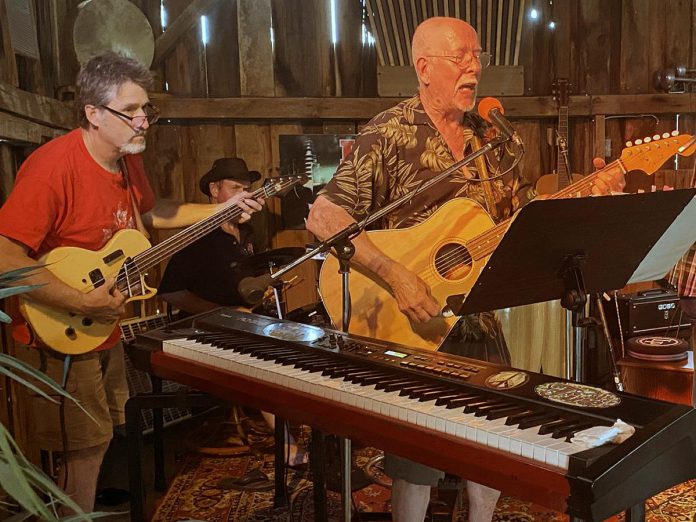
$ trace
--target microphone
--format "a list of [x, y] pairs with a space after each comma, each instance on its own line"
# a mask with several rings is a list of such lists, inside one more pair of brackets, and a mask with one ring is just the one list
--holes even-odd
[[237, 288], [239, 294], [248, 304], [255, 305], [262, 301], [266, 290], [272, 284], [273, 280], [270, 274], [262, 274], [264, 275], [253, 277], [245, 277], [238, 283]]
[[498, 129], [504, 138], [512, 140], [518, 147], [523, 147], [523, 142], [509, 121], [504, 116], [504, 110], [500, 101], [492, 97], [486, 97], [479, 102], [478, 109], [478, 113], [483, 119], [492, 124]]

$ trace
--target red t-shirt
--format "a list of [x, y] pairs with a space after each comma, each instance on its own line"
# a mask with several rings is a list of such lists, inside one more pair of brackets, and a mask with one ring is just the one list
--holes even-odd
[[[15, 185], [6, 202], [0, 209], [0, 235], [16, 240], [29, 248], [31, 257], [37, 258], [58, 246], [73, 246], [95, 251], [102, 248], [117, 231], [126, 228], [137, 228], [129, 192], [122, 174], [114, 174], [101, 167], [90, 155], [84, 143], [81, 129], [76, 129], [43, 145], [27, 158], [17, 174]], [[125, 159], [131, 187], [141, 214], [153, 209], [155, 197], [145, 174], [141, 156], [127, 155]], [[116, 344], [118, 337], [115, 332], [100, 348], [109, 348]]]

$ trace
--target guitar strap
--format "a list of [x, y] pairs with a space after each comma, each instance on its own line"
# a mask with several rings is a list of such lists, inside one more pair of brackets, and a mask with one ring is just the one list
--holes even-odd
[[122, 156], [119, 161], [126, 184], [134, 215], [137, 230], [143, 234], [148, 239], [150, 239], [150, 235], [143, 223], [139, 209], [139, 206], [134, 194], [130, 183], [128, 169], [125, 161]]

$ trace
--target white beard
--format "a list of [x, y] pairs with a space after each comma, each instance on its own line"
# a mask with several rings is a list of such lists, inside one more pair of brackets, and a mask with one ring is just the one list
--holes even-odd
[[124, 154], [139, 154], [143, 152], [146, 148], [146, 143], [144, 140], [141, 142], [130, 142], [125, 144], [120, 148], [120, 152]]

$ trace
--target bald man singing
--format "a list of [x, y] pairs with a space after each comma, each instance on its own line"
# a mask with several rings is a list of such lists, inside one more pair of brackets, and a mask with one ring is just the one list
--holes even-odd
[[[358, 136], [351, 153], [340, 166], [335, 176], [319, 195], [312, 207], [307, 224], [308, 229], [322, 240], [389, 203], [470, 153], [474, 136], [484, 139], [485, 123], [472, 113], [482, 69], [489, 64], [490, 56], [483, 52], [476, 32], [472, 26], [460, 19], [437, 17], [425, 20], [416, 29], [412, 43], [412, 57], [419, 83], [419, 94], [374, 117]], [[532, 187], [521, 178], [515, 170], [489, 183], [493, 196], [485, 194], [482, 183], [470, 181], [480, 175], [471, 167], [462, 169], [446, 180], [420, 194], [407, 205], [393, 211], [379, 223], [381, 229], [409, 227], [422, 222], [440, 206], [454, 197], [472, 198], [499, 221], [504, 219], [537, 195]], [[440, 315], [440, 307], [431, 295], [429, 286], [417, 275], [383, 253], [363, 234], [354, 240], [356, 251], [353, 260], [383, 280], [391, 289], [400, 309], [413, 322], [425, 322]], [[421, 522], [425, 516], [432, 488], [444, 476], [443, 472], [391, 455], [385, 455], [385, 470], [393, 478], [392, 515], [397, 522]], [[498, 320], [492, 311], [462, 318], [439, 350], [469, 357], [509, 364], [509, 355]], [[487, 521], [491, 519], [500, 492], [469, 481], [467, 488], [470, 504], [469, 521]], [[623, 188], [623, 176], [620, 172], [602, 173], [593, 190], [598, 195]], [[490, 171], [495, 172], [499, 166], [497, 157], [492, 156], [486, 159]]]

